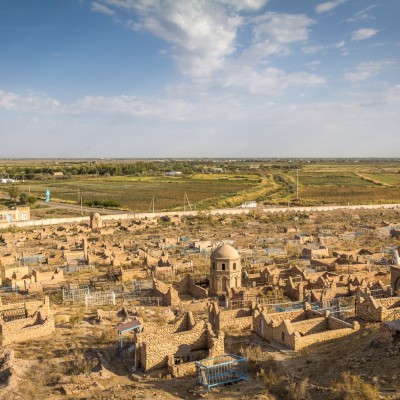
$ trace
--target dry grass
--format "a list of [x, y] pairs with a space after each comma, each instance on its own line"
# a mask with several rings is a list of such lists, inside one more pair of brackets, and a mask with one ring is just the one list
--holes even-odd
[[333, 388], [335, 392], [336, 390], [338, 396], [338, 400], [375, 400], [379, 398], [379, 393], [377, 388], [363, 381], [358, 375], [354, 375], [348, 372], [344, 372], [340, 381], [336, 382]]

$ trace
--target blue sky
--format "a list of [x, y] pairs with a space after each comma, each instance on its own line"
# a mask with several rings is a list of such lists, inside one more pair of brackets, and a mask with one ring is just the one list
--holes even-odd
[[0, 156], [5, 157], [372, 157], [398, 157], [400, 144], [400, 53], [399, 0], [196, 0], [0, 0], [0, 134], [2, 141]]

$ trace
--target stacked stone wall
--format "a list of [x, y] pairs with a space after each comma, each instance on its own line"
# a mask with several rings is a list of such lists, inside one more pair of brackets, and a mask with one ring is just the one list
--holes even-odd
[[158, 297], [162, 297], [162, 305], [165, 306], [177, 306], [179, 305], [181, 301], [179, 297], [178, 290], [174, 289], [172, 285], [166, 284], [158, 280], [154, 279], [154, 294]]
[[179, 357], [189, 356], [191, 351], [199, 350], [207, 348], [207, 331], [200, 324], [190, 331], [181, 332], [161, 337], [157, 337], [157, 340], [147, 340], [142, 348], [145, 354], [142, 353], [142, 366], [145, 371], [167, 367], [167, 355], [173, 355], [178, 354]]
[[235, 331], [242, 330], [246, 329], [252, 326], [252, 311], [249, 309], [241, 309], [237, 310], [220, 311], [220, 329], [225, 331], [229, 331], [231, 330]]
[[[211, 358], [223, 355], [225, 354], [224, 345], [224, 333], [220, 332], [217, 336], [211, 331], [211, 327], [208, 323], [207, 328], [207, 344], [208, 350], [197, 352], [196, 357], [199, 360], [205, 358]], [[175, 377], [180, 377], [190, 375], [194, 375], [196, 370], [195, 361], [187, 362], [179, 365], [175, 365], [174, 359], [172, 355], [167, 356], [168, 362], [168, 370], [171, 375]]]
[[173, 364], [174, 365], [168, 365], [168, 373], [172, 375], [174, 377], [181, 377], [185, 376], [194, 375], [196, 371], [196, 368], [195, 361], [191, 362], [189, 362], [177, 365]]
[[54, 318], [48, 317], [47, 319], [35, 325], [29, 325], [30, 320], [35, 322], [35, 318], [29, 319], [24, 319], [25, 324], [15, 324], [12, 326], [7, 326], [12, 322], [17, 322], [12, 320], [10, 323], [4, 323], [1, 325], [2, 335], [2, 345], [4, 346], [8, 345], [12, 343], [20, 342], [24, 342], [33, 339], [41, 338], [41, 337], [52, 334], [55, 330]]
[[337, 318], [330, 316], [329, 316], [327, 320], [328, 324], [328, 329], [331, 330], [335, 330], [339, 329], [348, 328], [349, 326], [349, 324]]
[[208, 290], [197, 285], [193, 282], [193, 280], [190, 275], [186, 275], [177, 285], [177, 289], [179, 294], [186, 294], [191, 296], [197, 299], [204, 299], [208, 298]]
[[385, 298], [379, 299], [374, 298], [368, 295], [358, 297], [357, 302], [357, 317], [366, 321], [373, 322], [379, 322], [391, 320], [396, 319], [400, 317], [400, 297]]
[[286, 313], [280, 313], [274, 314], [274, 318], [270, 318], [270, 314], [265, 314], [256, 309], [253, 315], [253, 330], [260, 336], [268, 340], [272, 340], [285, 345], [295, 350], [299, 350], [312, 344], [341, 337], [350, 334], [359, 329], [359, 325], [356, 321], [353, 325], [327, 315], [323, 317], [322, 314], [311, 310], [302, 311], [303, 315], [294, 318], [302, 318], [297, 322], [291, 321], [283, 315], [277, 315]]
[[294, 341], [294, 345], [293, 349], [297, 351], [314, 344], [343, 337], [349, 335], [353, 333], [359, 329], [353, 328], [349, 323], [350, 327], [333, 330], [329, 330], [324, 332], [303, 336], [303, 337], [299, 336], [295, 337]]
[[[54, 332], [55, 328], [54, 318], [50, 313], [49, 298], [47, 295], [42, 303], [41, 301], [35, 312], [32, 312], [32, 306], [39, 302], [29, 302], [24, 304], [27, 314], [32, 313], [32, 316], [7, 322], [0, 319], [0, 326], [2, 342], [3, 346], [16, 342], [20, 342], [44, 336]], [[28, 310], [27, 305], [31, 308]]]
[[300, 333], [302, 335], [306, 335], [318, 333], [322, 332], [328, 329], [327, 322], [326, 318], [322, 317], [318, 318], [315, 318], [297, 322], [291, 323], [292, 328], [296, 331]]
[[308, 314], [302, 309], [298, 309], [298, 310], [289, 311], [273, 313], [267, 314], [267, 320], [270, 321], [274, 321], [275, 323], [279, 323], [285, 320], [289, 320], [293, 322], [301, 321], [306, 319], [308, 318]]

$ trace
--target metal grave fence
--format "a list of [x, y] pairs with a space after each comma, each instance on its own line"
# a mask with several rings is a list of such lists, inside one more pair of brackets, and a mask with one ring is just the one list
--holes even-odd
[[95, 292], [86, 294], [85, 297], [85, 306], [87, 307], [96, 306], [115, 305], [115, 294], [113, 291], [105, 292], [101, 291], [99, 292]]
[[84, 302], [85, 300], [85, 296], [89, 294], [90, 290], [88, 285], [83, 285], [85, 286], [73, 287], [63, 286], [63, 302]]
[[227, 384], [243, 380], [248, 381], [249, 377], [247, 370], [247, 358], [229, 354], [227, 355], [206, 359], [201, 361], [195, 362], [196, 370], [196, 384], [204, 386], [209, 390], [214, 386]]

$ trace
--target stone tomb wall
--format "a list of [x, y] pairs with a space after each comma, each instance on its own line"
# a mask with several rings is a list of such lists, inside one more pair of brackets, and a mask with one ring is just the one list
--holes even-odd
[[177, 285], [177, 287], [178, 293], [184, 295], [184, 294], [189, 295], [197, 299], [203, 299], [208, 298], [208, 290], [196, 285], [190, 275], [186, 275]]
[[171, 285], [160, 281], [156, 279], [153, 280], [154, 289], [154, 293], [156, 297], [161, 297], [162, 299], [162, 305], [165, 306], [177, 306], [179, 305], [181, 301], [179, 297], [178, 291]]
[[253, 314], [253, 330], [260, 336], [268, 340], [280, 343], [294, 350], [299, 350], [310, 345], [321, 342], [345, 336], [351, 334], [359, 329], [359, 324], [355, 322], [351, 324], [332, 317], [328, 311], [324, 314], [317, 311], [310, 310], [310, 306], [306, 303], [304, 311], [290, 314], [286, 312], [282, 313], [267, 314], [263, 313], [261, 308], [257, 307]]
[[202, 321], [195, 324], [191, 311], [183, 315], [176, 323], [161, 329], [152, 330], [147, 334], [145, 325], [143, 332], [135, 334], [136, 354], [136, 364], [145, 371], [168, 367], [174, 375], [179, 376], [193, 370], [194, 366], [183, 366], [184, 364], [208, 357], [213, 357], [224, 353], [224, 348], [223, 333], [215, 335], [210, 325]]
[[50, 334], [55, 331], [55, 327], [54, 318], [50, 312], [49, 299], [47, 296], [43, 303], [32, 316], [7, 322], [0, 319], [0, 326], [2, 342], [2, 347], [17, 342], [22, 342], [33, 339], [42, 337]]
[[252, 327], [252, 308], [245, 308], [230, 310], [220, 310], [220, 309], [217, 303], [214, 302], [208, 305], [208, 319], [214, 331], [214, 332], [225, 331], [237, 331], [247, 329]]
[[377, 322], [388, 321], [393, 320], [400, 317], [400, 298], [399, 296], [388, 298], [377, 299], [370, 295], [365, 294], [357, 297], [356, 307], [357, 313], [357, 317], [363, 320], [371, 322]]

